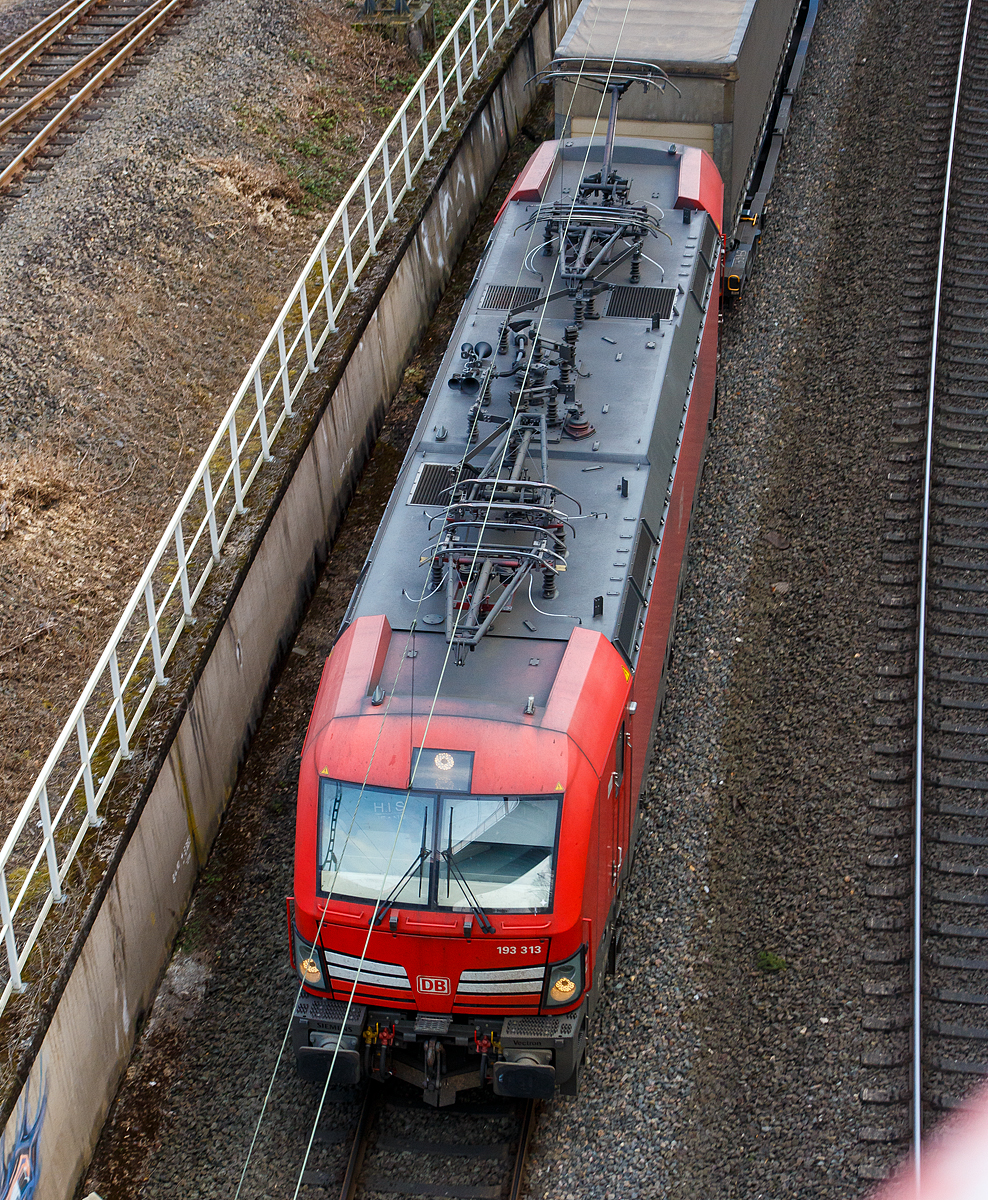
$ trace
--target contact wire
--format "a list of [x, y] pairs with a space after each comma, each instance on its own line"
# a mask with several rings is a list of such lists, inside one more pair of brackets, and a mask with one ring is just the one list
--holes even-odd
[[[352, 1007], [369, 946], [370, 938], [384, 893], [384, 887], [389, 876], [394, 854], [400, 835], [401, 827], [407, 807], [407, 802], [403, 807], [395, 833], [387, 868], [382, 879], [382, 883], [357, 967], [345, 1010], [342, 1024], [344, 1028]], [[267, 1111], [274, 1084], [291, 1031], [291, 1017], [288, 1022], [276, 1060], [240, 1177], [235, 1195], [235, 1200], [239, 1198], [265, 1115]], [[406, 797], [410, 793], [431, 725], [455, 639], [451, 638], [445, 655], [422, 738], [422, 742], [411, 775]], [[332, 1073], [339, 1051], [339, 1040], [338, 1040], [327, 1072], [327, 1076], [297, 1182], [294, 1197], [297, 1200], [314, 1139], [324, 1106]], [[379, 729], [357, 801], [339, 858], [340, 863], [350, 838], [361, 798], [366, 788], [370, 772], [377, 753], [394, 693], [394, 685], [379, 724]], [[406, 653], [403, 653], [395, 679], [395, 686], [407, 655], [407, 648], [412, 643], [416, 629], [418, 612], [426, 596], [426, 591], [429, 585], [429, 576], [427, 575], [406, 642]], [[506, 434], [498, 470], [498, 475], [503, 464], [517, 416], [516, 412]], [[324, 904], [312, 949], [318, 948], [321, 931], [326, 918], [327, 907]], [[492, 511], [493, 501], [493, 488], [492, 497], [488, 502], [481, 534], [485, 528]], [[612, 76], [620, 39], [619, 35], [611, 61], [607, 78]], [[461, 480], [466, 461], [464, 456], [459, 465], [453, 488]], [[567, 111], [567, 119], [571, 114], [577, 87], [574, 86]], [[601, 99], [594, 125], [595, 130], [600, 118], [603, 106], [603, 98], [606, 93], [602, 93]], [[623, 34], [632, 0], [628, 0], [621, 28]], [[305, 988], [300, 983], [293, 1006], [292, 1014]], [[462, 609], [455, 616], [453, 632], [454, 636], [462, 616]], [[515, 287], [519, 284], [528, 249], [523, 256]], [[540, 333], [545, 316], [544, 305], [538, 324], [536, 336]], [[592, 141], [588, 141], [588, 146], [583, 165], [585, 170], [588, 163]], [[471, 428], [471, 437], [476, 427], [480, 412], [479, 407]], [[598, 7], [591, 33], [591, 41], [595, 30], [600, 11]], [[529, 247], [534, 237], [534, 224], [529, 235]], [[530, 361], [526, 366], [523, 384], [527, 378], [530, 367]], [[557, 261], [552, 270], [554, 279], [559, 259], [557, 255]], [[572, 211], [567, 220], [567, 232], [572, 219]], [[475, 552], [471, 568], [476, 565], [477, 553]], [[410, 715], [410, 733], [414, 714]], [[582, 64], [577, 76], [582, 75]], [[339, 871], [338, 864], [334, 882]], [[557, 154], [561, 153], [557, 147]]]

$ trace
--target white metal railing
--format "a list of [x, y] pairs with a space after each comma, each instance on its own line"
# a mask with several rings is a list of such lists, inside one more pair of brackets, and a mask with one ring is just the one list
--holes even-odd
[[248, 372], [141, 577], [111, 637], [0, 850], [0, 936], [5, 950], [6, 978], [0, 998], [0, 1014], [13, 993], [25, 990], [25, 966], [49, 912], [65, 898], [66, 879], [87, 832], [102, 823], [101, 807], [119, 764], [132, 756], [139, 724], [156, 689], [167, 683], [166, 669], [184, 629], [196, 623], [196, 606], [238, 517], [245, 512], [245, 497], [265, 464], [310, 375], [317, 372], [317, 356], [338, 325], [341, 312], [417, 175], [502, 34], [529, 0], [469, 0], [338, 206]]

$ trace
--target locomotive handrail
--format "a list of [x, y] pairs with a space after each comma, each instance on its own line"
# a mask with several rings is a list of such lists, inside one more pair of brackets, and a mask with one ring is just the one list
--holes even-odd
[[293, 416], [304, 387], [318, 371], [317, 358], [332, 334], [366, 266], [377, 256], [385, 229], [397, 220], [398, 209], [465, 96], [504, 33], [529, 0], [469, 0], [393, 118], [336, 209], [245, 376], [3, 844], [0, 854], [0, 940], [3, 944], [7, 975], [0, 997], [0, 1015], [14, 993], [25, 991], [24, 969], [47, 917], [66, 897], [65, 880], [88, 832], [103, 824], [102, 807], [120, 763], [132, 757], [142, 719], [156, 691], [170, 682], [165, 672], [184, 631], [196, 622], [196, 606], [246, 505], [247, 493], [272, 457], [272, 446]]

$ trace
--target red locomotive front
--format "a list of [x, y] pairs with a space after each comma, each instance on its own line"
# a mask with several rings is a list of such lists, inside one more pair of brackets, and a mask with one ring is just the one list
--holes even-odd
[[301, 1074], [346, 1083], [395, 1076], [420, 1086], [433, 1104], [452, 1103], [457, 1091], [490, 1082], [500, 1096], [546, 1096], [576, 1089], [585, 1054], [588, 1001], [600, 982], [600, 946], [611, 926], [617, 879], [628, 850], [631, 816], [626, 726], [631, 674], [618, 652], [597, 633], [576, 629], [568, 643], [522, 643], [525, 668], [483, 686], [476, 697], [435, 694], [447, 648], [442, 636], [392, 630], [384, 618], [365, 617], [349, 626], [326, 664], [301, 763], [292, 930], [293, 960], [305, 990], [294, 1017], [294, 1045]]

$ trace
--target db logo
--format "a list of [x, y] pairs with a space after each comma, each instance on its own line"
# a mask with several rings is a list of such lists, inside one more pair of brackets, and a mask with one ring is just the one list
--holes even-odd
[[445, 995], [449, 995], [451, 990], [449, 978], [424, 976], [418, 976], [416, 982], [417, 990], [421, 993], [427, 993]]

